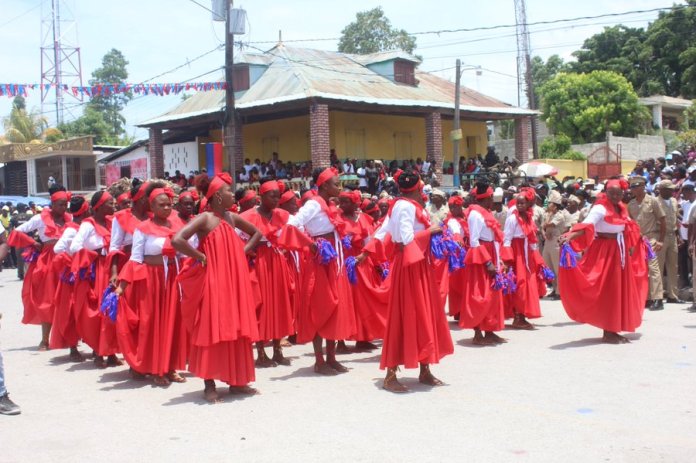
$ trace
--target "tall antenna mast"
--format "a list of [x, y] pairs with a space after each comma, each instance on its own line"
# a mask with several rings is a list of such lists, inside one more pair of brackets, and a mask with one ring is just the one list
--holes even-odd
[[[536, 109], [536, 104], [531, 71], [531, 50], [526, 11], [526, 5], [525, 0], [514, 0], [516, 24], [517, 48], [517, 75], [518, 107]], [[536, 136], [536, 118], [531, 118], [531, 134], [533, 153], [534, 158], [538, 157], [538, 150]]]
[[65, 99], [66, 95], [78, 101], [82, 101], [83, 97], [81, 92], [74, 96], [70, 90], [71, 86], [82, 86], [82, 74], [80, 49], [77, 45], [77, 33], [76, 22], [71, 19], [66, 19], [65, 11], [61, 12], [61, 0], [51, 0], [50, 10], [42, 12], [41, 33], [42, 37], [41, 54], [41, 96], [42, 112], [46, 112], [46, 106], [51, 105], [55, 106], [56, 125], [63, 123], [66, 111], [71, 114], [70, 108], [65, 106]]

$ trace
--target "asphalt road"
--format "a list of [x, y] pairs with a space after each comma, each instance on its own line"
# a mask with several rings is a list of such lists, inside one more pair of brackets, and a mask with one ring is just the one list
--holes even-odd
[[570, 322], [559, 302], [544, 301], [536, 332], [505, 330], [509, 343], [498, 347], [476, 347], [471, 344], [472, 332], [451, 327], [456, 351], [432, 371], [448, 385], [432, 389], [418, 385], [416, 369], [400, 373], [414, 392], [397, 396], [381, 390], [382, 373], [378, 368], [379, 352], [345, 355], [340, 358], [352, 371], [338, 377], [319, 377], [312, 372], [311, 346], [297, 346], [286, 350], [294, 365], [257, 371], [256, 386], [263, 394], [247, 398], [225, 397], [225, 403], [209, 405], [202, 400], [202, 380], [188, 376], [188, 382], [164, 388], [131, 380], [126, 367], [97, 370], [90, 361], [78, 365], [67, 362], [67, 351], [38, 352], [39, 327], [21, 325], [20, 282], [7, 270], [0, 274], [0, 309], [4, 314], [0, 336], [8, 389], [23, 411], [19, 417], [0, 416], [0, 462], [166, 461], [170, 462], [245, 461], [312, 461], [427, 462], [432, 461], [531, 462], [692, 462], [696, 460], [696, 315], [686, 312], [686, 306], [668, 305], [663, 312], [645, 312], [644, 323], [628, 345], [601, 345], [599, 330]]

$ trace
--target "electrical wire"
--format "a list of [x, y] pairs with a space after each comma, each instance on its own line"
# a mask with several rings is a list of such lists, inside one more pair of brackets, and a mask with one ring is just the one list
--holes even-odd
[[41, 0], [40, 2], [33, 7], [14, 17], [2, 23], [0, 23], [0, 28], [10, 24], [16, 20], [21, 18], [26, 15], [41, 7], [45, 0]]

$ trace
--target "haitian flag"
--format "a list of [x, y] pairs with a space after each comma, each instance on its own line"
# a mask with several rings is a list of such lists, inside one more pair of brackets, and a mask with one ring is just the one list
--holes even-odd
[[206, 143], [206, 166], [208, 174], [211, 177], [221, 172], [223, 167], [223, 151], [221, 143], [213, 142], [215, 143]]

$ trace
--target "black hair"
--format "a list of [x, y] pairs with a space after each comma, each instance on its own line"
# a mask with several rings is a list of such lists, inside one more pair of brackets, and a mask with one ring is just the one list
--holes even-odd
[[141, 185], [143, 184], [143, 181], [138, 178], [133, 178], [131, 184], [131, 197], [135, 197], [139, 190]]
[[247, 189], [245, 188], [239, 188], [234, 192], [236, 202], [238, 202], [243, 198], [246, 193]]
[[312, 171], [312, 172], [311, 176], [314, 184], [317, 182], [320, 175], [323, 171], [325, 169], [321, 168], [314, 168]]
[[99, 191], [95, 193], [94, 194], [91, 199], [90, 204], [90, 205], [93, 209], [102, 197], [105, 192], [103, 191]]
[[475, 194], [479, 195], [484, 194], [485, 194], [490, 186], [488, 182], [483, 180], [480, 180], [476, 182], [475, 190], [476, 188]]
[[259, 181], [259, 185], [262, 185], [270, 181], [275, 181], [274, 177], [270, 176], [263, 176]]
[[159, 180], [154, 180], [156, 181], [151, 181], [149, 182], [145, 191], [145, 197], [148, 198], [152, 192], [153, 191], [158, 188], [164, 188], [168, 185], [163, 181]]
[[71, 198], [68, 208], [68, 211], [73, 214], [79, 211], [82, 206], [85, 202], [86, 201], [84, 197], [82, 196], [78, 196], [76, 195]]
[[48, 188], [48, 190], [49, 196], [54, 194], [54, 193], [62, 191], [66, 191], [66, 189], [64, 186], [56, 184], [55, 184]]
[[406, 171], [401, 173], [398, 179], [398, 185], [400, 189], [408, 189], [412, 188], [416, 186], [420, 180], [420, 176], [415, 172], [408, 172]]

